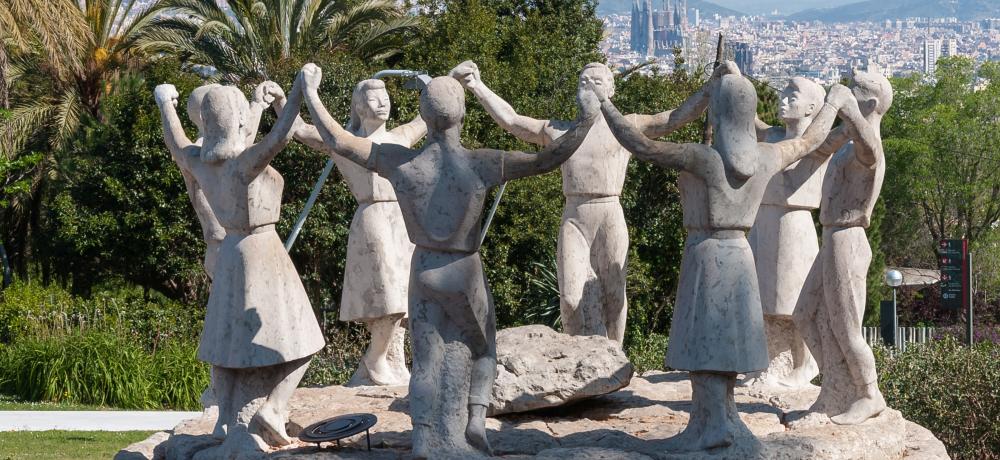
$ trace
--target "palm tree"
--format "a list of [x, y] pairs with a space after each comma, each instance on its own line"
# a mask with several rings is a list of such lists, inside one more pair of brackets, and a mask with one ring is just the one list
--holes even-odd
[[347, 2], [343, 0], [229, 0], [227, 6], [221, 6], [214, 0], [163, 0], [158, 6], [161, 13], [140, 40], [142, 49], [177, 54], [188, 64], [206, 66], [216, 70], [215, 79], [238, 83], [256, 83], [273, 77], [280, 62], [294, 55], [308, 58], [318, 52], [342, 51], [367, 60], [383, 59], [398, 53], [407, 38], [422, 28], [420, 17], [408, 15], [392, 0], [363, 0], [359, 2]]
[[[138, 64], [136, 41], [153, 18], [156, 4], [139, 5], [136, 0], [0, 0], [0, 25], [6, 28], [2, 60], [5, 85], [27, 76], [41, 77], [52, 89], [44, 94], [34, 94], [35, 100], [22, 101], [14, 106], [7, 119], [0, 124], [0, 146], [7, 152], [18, 152], [32, 136], [44, 129], [50, 129], [50, 143], [53, 148], [63, 147], [79, 127], [80, 117], [85, 114], [99, 117], [100, 100], [120, 74]], [[7, 60], [8, 49], [19, 55], [16, 62]]]

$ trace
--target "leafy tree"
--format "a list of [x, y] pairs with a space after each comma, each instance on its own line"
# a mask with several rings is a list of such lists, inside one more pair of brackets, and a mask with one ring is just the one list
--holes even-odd
[[218, 71], [217, 77], [225, 81], [252, 84], [276, 77], [282, 61], [294, 57], [313, 58], [322, 53], [338, 52], [364, 59], [377, 61], [398, 53], [400, 49], [422, 25], [419, 16], [408, 15], [392, 0], [365, 0], [357, 2], [339, 0], [231, 0], [222, 6], [215, 0], [163, 0], [155, 6], [160, 15], [141, 41], [147, 50], [164, 51], [181, 57], [185, 63], [212, 67]]

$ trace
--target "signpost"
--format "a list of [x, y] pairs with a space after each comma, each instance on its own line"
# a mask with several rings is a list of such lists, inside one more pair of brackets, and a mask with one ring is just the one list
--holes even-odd
[[964, 239], [946, 239], [940, 241], [938, 253], [939, 257], [941, 299], [942, 307], [948, 309], [966, 309], [966, 335], [967, 343], [971, 344], [973, 339], [973, 303], [972, 280], [972, 257], [968, 250], [968, 241]]

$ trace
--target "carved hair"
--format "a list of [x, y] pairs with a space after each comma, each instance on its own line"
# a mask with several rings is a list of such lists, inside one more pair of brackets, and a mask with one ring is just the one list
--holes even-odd
[[384, 81], [377, 79], [367, 79], [358, 83], [352, 93], [350, 118], [347, 130], [353, 133], [357, 132], [361, 129], [362, 121], [362, 111], [366, 108], [367, 91], [372, 90], [386, 89]]
[[420, 100], [420, 115], [430, 128], [441, 130], [461, 124], [465, 114], [465, 96], [464, 89], [458, 81], [451, 77], [434, 77], [421, 93]]
[[201, 114], [201, 110], [205, 96], [209, 90], [221, 86], [218, 84], [208, 84], [199, 87], [192, 91], [188, 99], [186, 108], [189, 119], [195, 124], [199, 131], [199, 136], [203, 136], [204, 129]]
[[247, 122], [247, 117], [249, 110], [249, 104], [246, 98], [240, 90], [231, 86], [219, 86], [214, 88], [210, 88], [205, 95], [201, 109], [201, 117], [204, 125], [203, 144], [201, 151], [201, 157], [203, 161], [211, 163], [229, 159], [238, 156], [245, 147], [245, 140], [242, 129]]
[[814, 109], [810, 116], [810, 118], [816, 115], [824, 103], [826, 97], [826, 93], [822, 86], [812, 80], [802, 77], [797, 76], [788, 81], [788, 86], [799, 91], [802, 95], [805, 101], [814, 105]]
[[879, 73], [855, 71], [853, 78], [853, 92], [860, 103], [874, 98], [877, 102], [874, 112], [880, 116], [884, 115], [891, 106], [893, 99], [893, 91], [890, 83], [888, 79]]
[[757, 99], [756, 91], [751, 82], [742, 76], [726, 74], [716, 84], [710, 100], [710, 111], [715, 130], [713, 145], [720, 154], [727, 171], [735, 174], [737, 178], [745, 180], [755, 174], [757, 169], [758, 153], [754, 120], [756, 115]]

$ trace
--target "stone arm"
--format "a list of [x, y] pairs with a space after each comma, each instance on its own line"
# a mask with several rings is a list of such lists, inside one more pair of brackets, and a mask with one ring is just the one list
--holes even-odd
[[814, 153], [823, 157], [828, 157], [834, 154], [850, 140], [850, 137], [847, 128], [843, 125], [831, 131], [824, 142], [814, 152]]
[[755, 124], [756, 134], [758, 142], [766, 142], [771, 130], [773, 127], [760, 119], [759, 117], [755, 117]]
[[160, 110], [161, 120], [164, 127], [164, 140], [174, 160], [183, 171], [191, 171], [191, 158], [197, 158], [200, 148], [187, 138], [176, 111], [177, 100], [179, 96], [175, 87], [169, 84], [161, 84], [154, 89], [154, 97]]
[[580, 146], [586, 137], [595, 120], [591, 117], [575, 124], [573, 128], [548, 145], [541, 152], [533, 153], [514, 151], [501, 152], [503, 156], [503, 167], [502, 182], [544, 173], [553, 170], [567, 160]]
[[523, 141], [538, 145], [546, 145], [551, 142], [553, 137], [546, 131], [550, 124], [549, 120], [540, 120], [518, 114], [510, 104], [497, 95], [481, 81], [469, 88], [496, 123], [503, 129]]
[[256, 177], [259, 173], [265, 169], [270, 162], [291, 140], [302, 100], [302, 78], [298, 78], [293, 86], [287, 101], [274, 127], [259, 143], [252, 145], [237, 157], [240, 162], [240, 171], [248, 178]]
[[266, 90], [269, 82], [264, 82], [257, 86], [255, 90], [249, 106], [249, 113], [247, 119], [245, 145], [249, 146], [254, 144], [263, 112], [268, 109], [269, 105]]
[[[320, 100], [316, 87], [307, 84], [305, 91], [305, 101], [315, 125], [313, 127], [321, 137], [323, 142], [320, 150], [328, 152], [332, 150], [337, 154], [362, 166], [371, 169], [369, 162], [374, 146], [373, 142], [363, 137], [356, 136], [344, 129], [330, 114]], [[307, 136], [310, 131], [306, 130]]]
[[854, 153], [858, 160], [863, 164], [870, 167], [876, 164], [882, 151], [880, 136], [878, 132], [866, 118], [862, 114], [857, 103], [847, 103], [841, 109], [839, 113], [842, 120], [844, 121], [848, 137], [855, 142]]
[[676, 109], [667, 111], [654, 115], [632, 114], [628, 116], [637, 128], [646, 136], [650, 138], [657, 138], [666, 136], [701, 116], [707, 108], [710, 100], [710, 86], [713, 80], [709, 80], [700, 90], [687, 99]]
[[824, 143], [839, 108], [826, 102], [802, 137], [785, 140], [774, 143], [758, 143], [762, 150], [771, 149], [778, 155], [779, 164], [777, 165], [779, 171], [785, 168], [814, 151]]
[[425, 122], [422, 117], [418, 114], [414, 119], [407, 123], [390, 130], [391, 133], [400, 137], [406, 140], [406, 146], [409, 147], [415, 144], [427, 134], [427, 127]]
[[[316, 127], [307, 123], [298, 116], [295, 122], [294, 135], [294, 139], [314, 150], [329, 153], [334, 153], [330, 148], [325, 145], [322, 137]], [[276, 99], [273, 104], [275, 112], [280, 114], [284, 107], [285, 103], [285, 99]]]
[[601, 109], [610, 129], [620, 144], [641, 160], [648, 161], [666, 168], [685, 170], [692, 170], [696, 159], [710, 149], [702, 144], [683, 144], [655, 141], [647, 137], [628, 121], [609, 100], [605, 99], [601, 104]]

